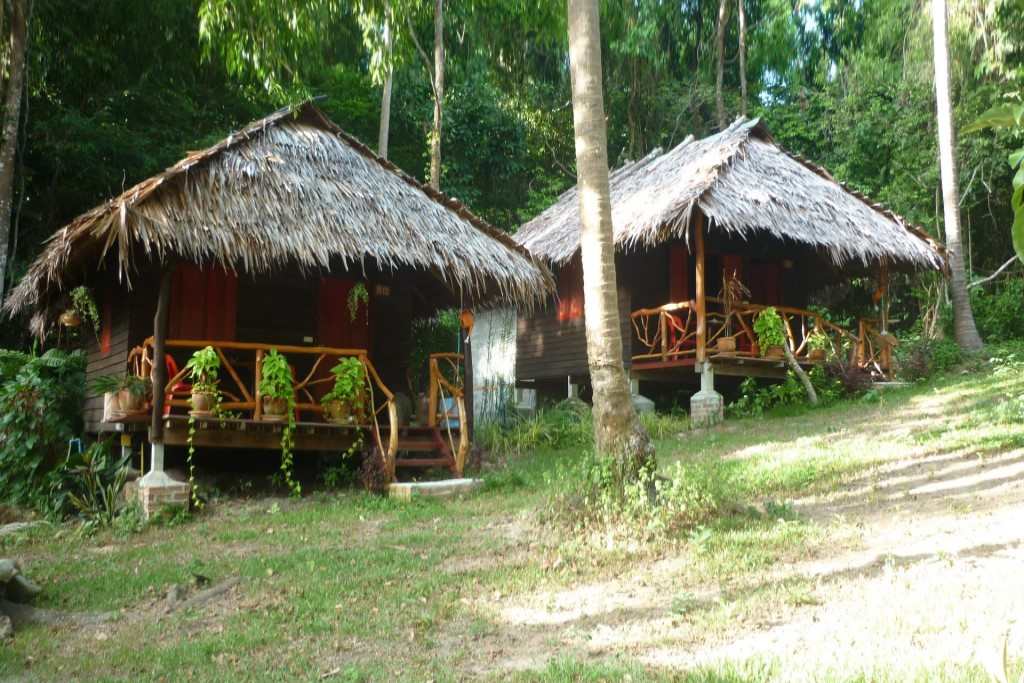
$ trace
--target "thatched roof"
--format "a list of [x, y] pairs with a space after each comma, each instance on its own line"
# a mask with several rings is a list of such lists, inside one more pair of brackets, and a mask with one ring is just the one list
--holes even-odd
[[55, 234], [5, 303], [7, 313], [33, 311], [32, 329], [41, 335], [50, 321], [50, 306], [101, 264], [108, 253], [115, 252], [121, 277], [128, 278], [138, 255], [160, 258], [177, 257], [200, 264], [213, 262], [248, 273], [264, 273], [293, 263], [304, 269], [326, 269], [340, 261], [347, 266], [373, 260], [381, 268], [409, 267], [432, 271], [471, 301], [494, 295], [527, 307], [553, 290], [551, 274], [513, 240], [470, 212], [463, 204], [418, 182], [329, 121], [315, 106], [308, 102], [277, 112], [251, 124], [208, 149], [191, 153], [173, 166], [76, 218]]
[[[854, 260], [867, 264], [886, 259], [892, 263], [915, 267], [943, 269], [946, 260], [942, 248], [922, 231], [894, 213], [836, 181], [826, 170], [781, 149], [759, 121], [740, 118], [724, 131], [700, 140], [689, 138], [666, 154], [658, 151], [614, 171], [610, 177], [614, 240], [618, 249], [649, 247], [673, 238], [684, 238], [695, 206], [711, 219], [709, 230], [720, 230], [748, 239], [764, 233], [826, 251], [838, 266]], [[579, 249], [580, 227], [576, 187], [563, 194], [554, 205], [521, 227], [514, 238], [533, 254], [555, 264], [567, 261]]]

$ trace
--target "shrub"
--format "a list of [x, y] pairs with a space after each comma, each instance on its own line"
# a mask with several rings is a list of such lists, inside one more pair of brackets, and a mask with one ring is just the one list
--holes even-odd
[[963, 354], [956, 342], [950, 339], [926, 339], [917, 336], [905, 338], [895, 349], [896, 373], [899, 378], [911, 381], [918, 381], [949, 370], [963, 361]]
[[591, 408], [580, 400], [566, 400], [550, 408], [539, 410], [535, 416], [515, 419], [508, 427], [490, 423], [479, 427], [476, 432], [476, 442], [485, 449], [500, 456], [517, 456], [539, 449], [586, 448], [593, 443]]
[[[728, 405], [730, 415], [741, 417], [757, 417], [770, 410], [787, 406], [805, 405], [807, 401], [807, 394], [802, 384], [791, 370], [783, 381], [764, 385], [760, 383], [754, 378], [748, 377], [740, 384], [740, 397]], [[818, 396], [820, 405], [825, 405], [838, 399], [847, 393], [841, 380], [817, 365], [807, 373]]]
[[85, 528], [89, 530], [113, 525], [125, 508], [122, 492], [127, 479], [128, 457], [113, 457], [106, 442], [100, 441], [94, 443], [82, 453], [69, 454], [58, 472], [59, 480], [54, 492], [54, 499], [66, 499], [70, 506], [83, 520]]
[[1015, 278], [1006, 281], [997, 287], [987, 290], [983, 287], [975, 287], [970, 292], [971, 304], [978, 330], [982, 337], [990, 342], [1004, 341], [1014, 339], [1024, 339], [1024, 278]]
[[0, 349], [0, 500], [13, 504], [29, 506], [52, 512], [54, 506], [48, 498], [55, 482], [54, 469], [66, 454], [69, 440], [81, 432], [81, 408], [84, 397], [85, 356], [80, 352], [69, 352], [53, 349], [41, 355], [28, 354]]

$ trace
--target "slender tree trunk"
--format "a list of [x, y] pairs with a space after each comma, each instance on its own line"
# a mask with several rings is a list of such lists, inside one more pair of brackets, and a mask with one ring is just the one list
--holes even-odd
[[608, 173], [606, 120], [604, 112], [598, 0], [568, 0], [568, 9], [571, 79], [581, 225], [581, 244], [588, 358], [593, 394], [595, 443], [598, 455], [615, 458], [623, 481], [636, 477], [643, 468], [654, 466], [654, 449], [632, 404], [630, 386], [624, 370], [615, 263]]
[[946, 4], [945, 0], [932, 0], [934, 59], [939, 151], [943, 197], [946, 244], [951, 272], [950, 285], [954, 316], [954, 328], [956, 341], [965, 351], [979, 351], [983, 344], [976, 327], [968, 295], [960, 228], [958, 181], [956, 163], [955, 136], [951, 108], [948, 40]]
[[727, 117], [724, 104], [723, 93], [724, 65], [724, 47], [726, 27], [728, 20], [728, 0], [719, 0], [719, 8], [717, 21], [716, 44], [716, 109], [719, 129], [724, 129], [727, 125]]
[[783, 347], [787, 362], [790, 368], [802, 383], [811, 405], [817, 405], [819, 401], [816, 392], [808, 375], [796, 360], [794, 355], [787, 342]]
[[8, 0], [9, 15], [9, 76], [4, 97], [3, 124], [3, 139], [0, 148], [0, 300], [3, 296], [9, 264], [9, 249], [11, 234], [15, 161], [19, 132], [27, 44], [28, 0]]
[[748, 96], [747, 87], [746, 64], [746, 21], [744, 4], [744, 0], [737, 0], [738, 5], [739, 59], [739, 71], [741, 91], [741, 115], [745, 117], [747, 114], [747, 102]]
[[434, 106], [433, 128], [431, 133], [430, 186], [436, 190], [440, 190], [441, 160], [442, 112], [444, 93], [445, 54], [443, 32], [444, 21], [443, 20], [444, 0], [435, 0], [434, 33]]
[[390, 3], [386, 2], [385, 5], [383, 34], [385, 55], [385, 62], [387, 71], [382, 92], [378, 144], [378, 154], [386, 160], [388, 156], [389, 128], [390, 124], [390, 108], [393, 78], [393, 71], [391, 63], [392, 53], [392, 41], [390, 19]]

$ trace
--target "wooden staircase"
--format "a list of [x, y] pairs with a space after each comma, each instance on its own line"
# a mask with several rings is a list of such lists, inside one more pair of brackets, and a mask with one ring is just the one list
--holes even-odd
[[454, 453], [449, 445], [447, 435], [442, 433], [439, 427], [400, 427], [395, 464], [397, 468], [407, 468], [426, 469], [436, 467], [445, 467], [449, 469], [456, 475], [460, 474]]

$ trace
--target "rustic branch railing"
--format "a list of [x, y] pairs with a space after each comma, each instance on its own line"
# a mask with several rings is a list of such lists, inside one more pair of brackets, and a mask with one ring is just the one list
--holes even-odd
[[[823, 361], [826, 356], [836, 357], [849, 353], [852, 361], [862, 368], [887, 377], [891, 369], [892, 349], [897, 341], [889, 335], [880, 333], [874, 326], [874, 321], [860, 320], [856, 334], [846, 330], [813, 311], [787, 306], [774, 306], [783, 321], [788, 346], [800, 363], [815, 363]], [[641, 352], [632, 356], [633, 362], [676, 361], [697, 356], [698, 330], [695, 301], [683, 301], [635, 311], [630, 315], [636, 342]], [[734, 303], [726, 311], [723, 299], [707, 297], [706, 343], [709, 356], [723, 355], [754, 358], [759, 356], [758, 341], [753, 329], [755, 317], [768, 306], [748, 303]], [[830, 346], [823, 354], [813, 353], [809, 347], [809, 338], [817, 332], [825, 336]], [[720, 339], [732, 339], [734, 343], [722, 344], [730, 350], [717, 347]]]
[[[340, 358], [357, 357], [364, 368], [370, 409], [365, 416], [367, 423], [352, 426], [368, 430], [392, 472], [398, 441], [398, 415], [393, 393], [384, 384], [364, 349], [346, 349], [327, 347], [308, 347], [227, 341], [185, 340], [170, 339], [165, 342], [168, 352], [178, 349], [191, 352], [209, 346], [214, 348], [221, 362], [221, 408], [228, 411], [249, 412], [254, 420], [262, 420], [262, 399], [259, 388], [262, 359], [272, 348], [286, 356], [313, 358], [309, 370], [294, 383], [295, 408], [298, 413], [312, 413], [319, 416], [325, 411], [313, 395], [312, 388], [334, 382], [334, 378], [326, 369]], [[164, 393], [170, 410], [190, 407], [189, 371], [182, 362], [181, 368], [166, 382]], [[137, 376], [148, 377], [152, 376], [154, 339], [150, 337], [129, 353], [129, 366]], [[251, 356], [252, 362], [246, 374], [253, 379], [247, 383], [239, 372], [240, 360]], [[387, 411], [388, 441], [384, 442], [379, 417]]]
[[[466, 416], [466, 407], [462, 368], [465, 355], [457, 353], [436, 353], [429, 356], [429, 403], [428, 426], [440, 432], [443, 427], [450, 451], [455, 461], [455, 473], [460, 476], [463, 471], [470, 447], [468, 430], [463, 427]], [[452, 421], [458, 421], [458, 444], [456, 444], [452, 428]], [[447, 407], [449, 397], [455, 407], [454, 412]], [[440, 418], [443, 423], [439, 425], [438, 406], [444, 411]]]

